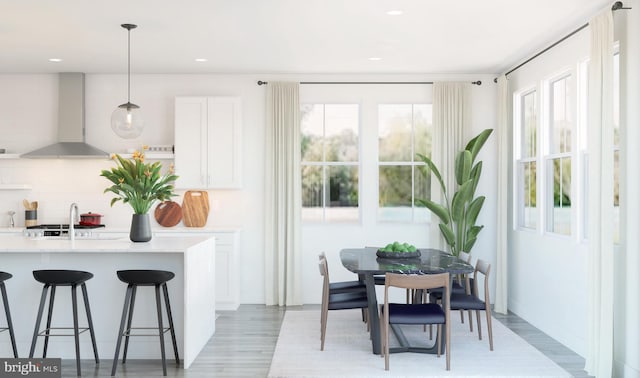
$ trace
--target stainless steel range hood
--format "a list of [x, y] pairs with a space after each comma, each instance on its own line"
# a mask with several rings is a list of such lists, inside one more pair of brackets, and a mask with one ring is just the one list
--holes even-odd
[[59, 73], [59, 80], [58, 130], [58, 143], [53, 144], [22, 155], [20, 156], [25, 158], [108, 158], [107, 153], [90, 145], [85, 142], [85, 77], [84, 73]]

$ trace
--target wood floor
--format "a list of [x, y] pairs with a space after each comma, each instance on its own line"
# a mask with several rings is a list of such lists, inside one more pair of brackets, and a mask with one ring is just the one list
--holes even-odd
[[[238, 311], [227, 311], [219, 312], [216, 325], [216, 333], [189, 369], [185, 370], [168, 361], [168, 377], [206, 378], [217, 377], [267, 377], [273, 353], [286, 308], [260, 305], [241, 305]], [[585, 360], [514, 314], [504, 315], [494, 314], [494, 317], [523, 338], [575, 377], [588, 377], [583, 368]], [[117, 377], [162, 377], [162, 369], [159, 360], [131, 360], [124, 365], [118, 364]], [[82, 361], [83, 377], [109, 377], [111, 369], [111, 360], [103, 360], [98, 366], [91, 360]], [[75, 377], [75, 360], [63, 360], [63, 377]], [[316, 304], [296, 307], [287, 307], [288, 311], [303, 310], [320, 310]]]

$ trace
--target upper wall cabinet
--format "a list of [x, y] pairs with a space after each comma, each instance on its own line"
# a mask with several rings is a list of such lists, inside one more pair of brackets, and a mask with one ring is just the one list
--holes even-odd
[[241, 101], [239, 97], [176, 97], [175, 104], [175, 171], [179, 178], [176, 183], [176, 188], [187, 189], [236, 189], [242, 187], [241, 142]]

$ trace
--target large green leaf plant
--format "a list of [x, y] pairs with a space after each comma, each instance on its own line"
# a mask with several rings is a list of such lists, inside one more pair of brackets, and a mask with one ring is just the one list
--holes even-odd
[[[479, 152], [494, 129], [486, 129], [468, 142], [464, 150], [457, 152], [455, 160], [455, 174], [456, 184], [454, 188], [446, 188], [441, 173], [430, 158], [421, 154], [416, 154], [425, 164], [420, 171], [426, 176], [433, 174], [439, 182], [443, 196], [444, 205], [428, 199], [416, 199], [419, 204], [426, 207], [440, 219], [439, 228], [452, 254], [458, 256], [461, 251], [469, 253], [474, 245], [480, 232], [484, 226], [475, 224], [485, 200], [485, 196], [474, 196], [479, 182], [482, 170], [482, 161], [475, 161]], [[453, 192], [453, 196], [449, 195]]]
[[174, 168], [170, 167], [169, 172], [165, 174], [161, 173], [162, 166], [160, 162], [148, 163], [144, 163], [144, 153], [135, 151], [131, 160], [125, 158], [113, 153], [112, 158], [116, 163], [117, 166], [109, 170], [102, 170], [100, 175], [108, 179], [113, 185], [104, 190], [105, 193], [110, 192], [116, 195], [111, 201], [111, 207], [118, 201], [130, 204], [133, 209], [135, 214], [147, 214], [156, 201], [164, 201], [169, 200], [172, 196], [176, 196], [173, 183], [179, 177], [172, 173]]

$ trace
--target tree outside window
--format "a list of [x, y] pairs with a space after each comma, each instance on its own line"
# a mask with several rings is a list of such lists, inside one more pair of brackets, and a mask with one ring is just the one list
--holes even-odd
[[302, 221], [357, 221], [359, 217], [358, 206], [359, 160], [359, 106], [355, 104], [304, 104], [301, 108], [301, 145]]
[[415, 202], [416, 198], [430, 198], [430, 175], [421, 175], [418, 167], [425, 164], [416, 160], [416, 154], [420, 153], [427, 156], [431, 156], [432, 141], [432, 104], [379, 104], [378, 109], [378, 204], [378, 220], [393, 222], [427, 222], [431, 213], [425, 208], [417, 206]]

